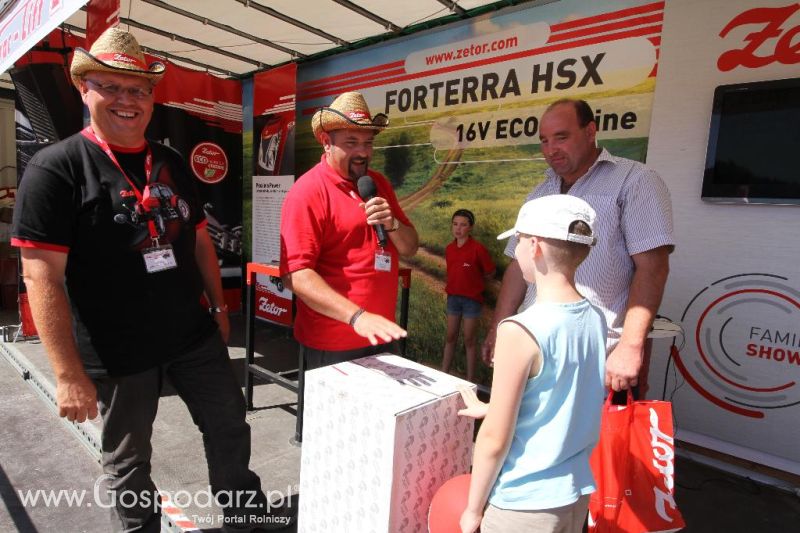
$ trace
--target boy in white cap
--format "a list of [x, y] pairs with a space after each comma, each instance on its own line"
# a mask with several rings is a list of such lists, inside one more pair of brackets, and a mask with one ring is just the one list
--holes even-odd
[[585, 201], [570, 195], [551, 195], [529, 201], [521, 208], [514, 228], [499, 235], [498, 240], [517, 235], [516, 256], [526, 281], [537, 284], [538, 296], [535, 304], [523, 312], [504, 320], [498, 327], [491, 398], [488, 405], [480, 402], [470, 390], [461, 391], [467, 407], [458, 414], [477, 418], [486, 417], [477, 436], [467, 508], [461, 518], [461, 532], [468, 533], [480, 530], [484, 533], [508, 531], [581, 532], [587, 512], [589, 496], [595, 489], [588, 458], [598, 438], [601, 408], [605, 394], [604, 379], [606, 324], [603, 314], [577, 291], [574, 278], [577, 267], [588, 255], [596, 240], [593, 233], [595, 212]]

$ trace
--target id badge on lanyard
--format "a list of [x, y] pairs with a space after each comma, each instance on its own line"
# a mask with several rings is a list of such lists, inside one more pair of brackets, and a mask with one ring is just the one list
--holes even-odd
[[156, 241], [154, 246], [142, 250], [143, 257], [145, 262], [145, 266], [148, 273], [154, 273], [178, 267], [173, 249], [170, 244], [162, 245], [158, 245]]
[[375, 254], [375, 260], [374, 267], [376, 271], [387, 272], [391, 272], [392, 258], [391, 253], [380, 247]]
[[[392, 262], [392, 254], [384, 248], [379, 246], [375, 253], [374, 264], [374, 270], [381, 272], [391, 272]], [[360, 203], [363, 201], [351, 189], [350, 195], [353, 199]]]

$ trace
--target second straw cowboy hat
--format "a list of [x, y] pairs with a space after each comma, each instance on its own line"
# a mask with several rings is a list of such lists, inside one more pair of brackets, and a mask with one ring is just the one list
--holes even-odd
[[383, 130], [388, 124], [388, 117], [384, 114], [380, 113], [372, 117], [364, 97], [358, 92], [346, 92], [338, 96], [329, 107], [321, 107], [312, 117], [312, 128], [315, 138], [321, 142], [320, 136], [322, 132], [328, 132], [343, 129], [372, 130], [377, 133]]
[[140, 46], [135, 37], [130, 33], [118, 28], [109, 28], [97, 38], [88, 52], [82, 48], [75, 49], [70, 71], [73, 84], [79, 89], [81, 79], [86, 72], [99, 71], [139, 76], [149, 79], [154, 84], [161, 80], [167, 67], [162, 62], [154, 62], [148, 65]]

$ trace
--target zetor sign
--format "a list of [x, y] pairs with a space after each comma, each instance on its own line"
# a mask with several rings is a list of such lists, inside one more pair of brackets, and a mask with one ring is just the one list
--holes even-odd
[[195, 176], [204, 183], [210, 184], [214, 184], [223, 180], [227, 174], [229, 166], [227, 156], [222, 147], [217, 144], [210, 142], [201, 142], [194, 147], [190, 155], [190, 165]]
[[783, 7], [772, 8], [766, 7], [750, 9], [735, 16], [720, 33], [720, 37], [724, 38], [735, 28], [743, 27], [748, 31], [739, 47], [726, 51], [719, 56], [717, 63], [719, 71], [726, 72], [740, 66], [747, 68], [759, 68], [776, 62], [787, 65], [800, 63], [800, 3], [793, 3]]
[[5, 72], [18, 59], [56, 27], [86, 4], [89, 0], [19, 0], [15, 2], [6, 0], [0, 0], [0, 73]]

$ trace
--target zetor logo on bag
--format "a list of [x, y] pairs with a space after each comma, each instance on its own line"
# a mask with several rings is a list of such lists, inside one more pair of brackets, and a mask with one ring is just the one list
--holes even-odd
[[669, 522], [674, 521], [666, 511], [667, 503], [673, 511], [677, 507], [673, 496], [674, 486], [674, 442], [673, 438], [660, 430], [658, 414], [655, 409], [650, 408], [650, 431], [653, 456], [653, 465], [662, 476], [664, 491], [658, 486], [653, 487], [655, 499], [655, 509], [657, 513], [664, 521]]
[[665, 401], [633, 401], [630, 393], [625, 406], [612, 405], [610, 394], [603, 408], [599, 441], [590, 458], [590, 462], [597, 487], [596, 492], [591, 495], [589, 505], [589, 533], [617, 533], [674, 532], [686, 526], [674, 499], [675, 473], [674, 431], [671, 404]]

